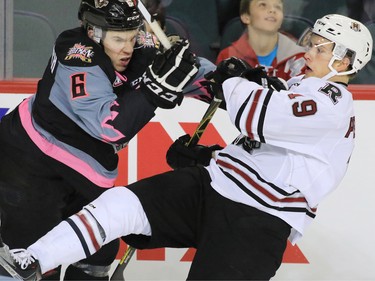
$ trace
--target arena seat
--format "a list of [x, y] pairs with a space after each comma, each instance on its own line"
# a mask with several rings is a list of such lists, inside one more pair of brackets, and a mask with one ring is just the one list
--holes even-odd
[[223, 34], [222, 33], [226, 24], [232, 19], [238, 16], [239, 14], [240, 0], [217, 0], [215, 1], [217, 9], [218, 28], [219, 34]]
[[238, 16], [234, 18], [233, 18], [227, 22], [228, 23], [224, 26], [223, 31], [221, 36], [219, 49], [221, 50], [227, 47], [233, 42], [235, 41], [241, 36], [245, 29], [245, 27], [241, 21], [240, 17]]
[[319, 18], [325, 15], [334, 13], [336, 14], [347, 15], [348, 13], [347, 5], [345, 0], [313, 0], [315, 1], [307, 0], [284, 0], [284, 8], [285, 14], [290, 15], [298, 15], [311, 21], [314, 22]]
[[166, 34], [175, 34], [179, 35], [179, 36], [189, 40], [190, 42], [190, 34], [188, 28], [188, 26], [184, 24], [181, 20], [175, 17], [167, 15], [165, 19], [166, 20], [165, 25], [166, 23]]
[[170, 5], [167, 6], [166, 11], [167, 15], [177, 18], [187, 26], [190, 36], [191, 46], [198, 56], [203, 56], [211, 61], [215, 61], [217, 55], [215, 51], [210, 48], [210, 43], [214, 41], [218, 36], [217, 9], [215, 2], [215, 0], [207, 0], [203, 1], [199, 0], [192, 0], [188, 1], [172, 1]]
[[286, 15], [285, 14], [283, 23], [281, 27], [281, 31], [287, 33], [291, 35], [297, 40], [303, 33], [307, 28], [309, 28], [313, 27], [314, 23], [314, 22], [309, 19], [305, 17], [294, 15]]
[[54, 42], [57, 37], [56, 31], [48, 18], [40, 14], [32, 12], [20, 10], [14, 10], [14, 31], [13, 54], [13, 77], [23, 77], [34, 78], [41, 77], [47, 64], [48, 60], [51, 55]]

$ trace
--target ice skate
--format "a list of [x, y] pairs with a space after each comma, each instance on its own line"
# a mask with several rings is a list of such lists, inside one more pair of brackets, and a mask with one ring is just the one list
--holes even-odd
[[41, 280], [41, 272], [40, 268], [39, 263], [27, 250], [23, 249], [19, 249], [9, 250], [7, 245], [3, 244], [0, 248], [0, 280], [21, 280], [34, 281]]

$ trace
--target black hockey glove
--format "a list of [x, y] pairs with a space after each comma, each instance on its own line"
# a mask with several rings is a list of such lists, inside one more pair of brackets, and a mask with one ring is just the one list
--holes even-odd
[[227, 79], [234, 77], [241, 77], [245, 73], [251, 69], [251, 67], [248, 63], [241, 59], [235, 57], [231, 57], [224, 60], [219, 63], [215, 71], [207, 73], [205, 76], [206, 80], [201, 82], [201, 85], [206, 88], [211, 97], [215, 96], [223, 101], [220, 106], [221, 108], [225, 108], [225, 103], [223, 95], [222, 87], [222, 83]]
[[285, 81], [285, 80], [275, 77], [269, 77], [266, 72], [264, 68], [265, 67], [259, 67], [251, 69], [250, 69], [246, 71], [243, 73], [243, 77], [250, 81], [252, 81], [264, 87], [265, 88], [269, 88], [278, 91], [287, 89], [287, 85]]
[[284, 79], [276, 77], [277, 76], [270, 76], [269, 75], [268, 80], [269, 87], [277, 91], [284, 90], [288, 90], [288, 85], [287, 83]]
[[195, 166], [200, 164], [201, 165], [207, 166], [211, 160], [213, 151], [222, 149], [222, 147], [218, 145], [209, 146], [197, 145], [190, 147], [186, 146], [186, 144], [190, 139], [190, 135], [186, 134], [177, 139], [170, 147], [167, 152], [166, 157], [167, 162], [171, 168], [175, 169], [179, 168]]
[[195, 55], [189, 51], [189, 44], [187, 40], [181, 40], [177, 42], [169, 49], [164, 52], [158, 52], [153, 62], [146, 70], [143, 76], [143, 83], [140, 84], [146, 95], [147, 99], [154, 105], [158, 107], [169, 109], [181, 104], [183, 98], [182, 89], [194, 78], [198, 71], [199, 63]]
[[227, 79], [233, 77], [241, 77], [245, 73], [251, 69], [252, 69], [250, 65], [245, 61], [241, 59], [239, 59], [235, 57], [231, 57], [229, 58], [224, 60], [220, 62], [217, 66], [216, 70], [210, 74], [207, 74], [205, 78], [211, 80], [211, 79], [215, 81], [217, 83], [221, 84]]

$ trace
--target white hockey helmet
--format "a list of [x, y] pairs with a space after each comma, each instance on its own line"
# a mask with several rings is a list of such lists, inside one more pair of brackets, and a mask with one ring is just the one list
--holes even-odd
[[[323, 37], [335, 43], [335, 46], [333, 50], [333, 56], [329, 64], [329, 68], [338, 75], [344, 75], [356, 73], [366, 65], [371, 59], [373, 47], [373, 40], [371, 34], [366, 26], [360, 22], [345, 16], [334, 14], [329, 14], [317, 20], [311, 30], [302, 36], [304, 37], [300, 39], [300, 42], [306, 42], [308, 37], [313, 33]], [[342, 60], [349, 50], [352, 53], [351, 62], [352, 69], [348, 71], [338, 73], [333, 69], [332, 65], [335, 60]]]

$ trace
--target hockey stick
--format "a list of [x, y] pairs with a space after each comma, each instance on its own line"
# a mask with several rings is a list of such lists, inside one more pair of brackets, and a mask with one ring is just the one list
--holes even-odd
[[[210, 105], [202, 119], [199, 124], [196, 130], [189, 141], [186, 145], [189, 146], [193, 146], [197, 144], [207, 126], [216, 110], [220, 106], [221, 100], [215, 97], [210, 104]], [[166, 49], [170, 49], [171, 45], [166, 35], [159, 25], [156, 20], [154, 20], [148, 11], [145, 7], [141, 0], [138, 0], [138, 8], [144, 18], [150, 26], [156, 36], [164, 47]]]
[[[220, 104], [221, 100], [215, 97], [214, 97], [194, 133], [189, 141], [186, 145], [188, 146], [192, 146], [197, 144], [202, 135]], [[156, 36], [164, 47], [166, 49], [170, 49], [171, 45], [166, 35], [159, 25], [156, 20], [152, 19], [151, 15], [145, 7], [141, 0], [138, 0], [138, 8], [144, 18], [150, 26]], [[136, 250], [136, 249], [128, 245], [128, 248], [124, 255], [121, 259], [110, 279], [111, 281], [118, 280], [125, 280], [123, 275], [125, 269]]]
[[[210, 105], [199, 124], [196, 130], [189, 141], [186, 145], [188, 146], [192, 146], [197, 144], [207, 126], [216, 110], [220, 106], [221, 100], [215, 97], [210, 104]], [[154, 20], [144, 5], [141, 0], [138, 0], [138, 8], [144, 18], [150, 26], [156, 36], [164, 47], [166, 49], [170, 49], [171, 45], [166, 35], [159, 25], [156, 20]]]
[[171, 44], [166, 35], [156, 20], [152, 18], [152, 17], [144, 5], [141, 0], [138, 0], [138, 8], [144, 18], [149, 25], [153, 32], [165, 49], [169, 49], [171, 48]]
[[201, 138], [204, 132], [220, 104], [222, 100], [216, 97], [214, 97], [206, 111], [197, 127], [195, 131], [188, 142], [187, 141], [186, 146], [191, 147], [197, 144]]
[[135, 253], [136, 249], [130, 246], [128, 246], [128, 248], [124, 255], [119, 262], [119, 263], [117, 266], [110, 279], [111, 281], [114, 280], [125, 280], [124, 277], [124, 271], [134, 253]]
[[[222, 100], [218, 98], [214, 97], [202, 118], [195, 131], [191, 137], [188, 143], [186, 143], [186, 146], [193, 146], [197, 144], [208, 125], [220, 104]], [[118, 280], [124, 280], [124, 271], [128, 264], [136, 249], [128, 245], [128, 248], [124, 255], [121, 259], [110, 279], [111, 281]]]
[[[185, 144], [187, 147], [191, 147], [197, 144], [201, 138], [204, 132], [216, 111], [220, 105], [222, 101], [221, 99], [216, 96], [215, 94], [210, 104], [202, 118], [195, 131], [188, 142]], [[210, 80], [214, 80], [215, 71], [211, 71], [207, 73], [204, 76], [207, 81]]]
[[[222, 100], [218, 98], [214, 97], [202, 118], [195, 131], [191, 137], [188, 143], [186, 143], [186, 146], [193, 146], [197, 144], [208, 125], [220, 104]], [[111, 281], [118, 280], [124, 280], [124, 271], [128, 264], [136, 249], [128, 245], [128, 248], [124, 255], [121, 259], [110, 279]]]
[[[186, 146], [193, 146], [197, 144], [208, 125], [220, 104], [222, 100], [218, 98], [214, 97], [202, 118], [195, 131], [191, 137], [188, 143], [186, 143]], [[128, 245], [128, 248], [124, 255], [121, 259], [110, 279], [111, 281], [120, 280], [124, 280], [124, 271], [128, 264], [136, 249]]]

